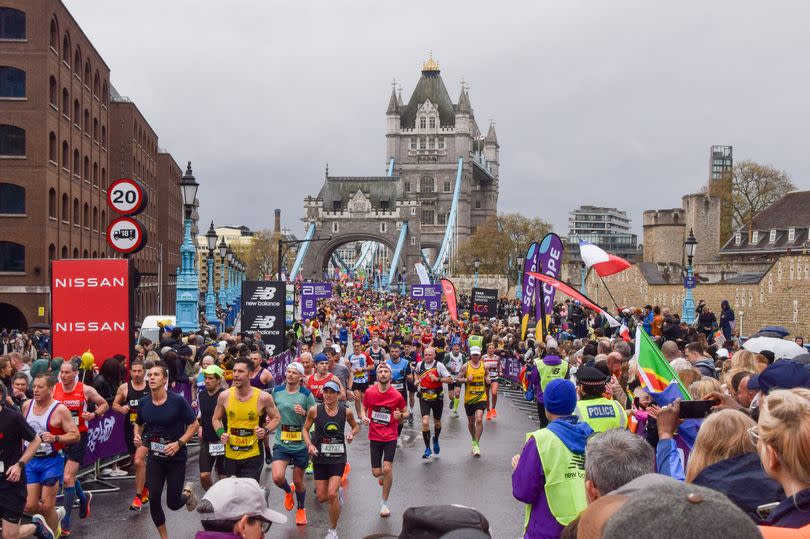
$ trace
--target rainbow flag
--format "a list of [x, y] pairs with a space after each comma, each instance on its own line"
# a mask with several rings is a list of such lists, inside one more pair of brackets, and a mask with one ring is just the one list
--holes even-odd
[[638, 364], [638, 375], [643, 386], [659, 406], [669, 404], [679, 397], [683, 400], [692, 400], [687, 389], [656, 345], [642, 329], [639, 323], [636, 334], [636, 357]]

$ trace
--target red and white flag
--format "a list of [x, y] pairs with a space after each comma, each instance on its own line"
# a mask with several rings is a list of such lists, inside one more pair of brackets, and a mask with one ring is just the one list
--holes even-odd
[[587, 268], [593, 268], [600, 277], [603, 277], [615, 274], [625, 270], [632, 265], [627, 261], [614, 255], [608, 253], [599, 247], [588, 242], [580, 240], [579, 244], [581, 257]]

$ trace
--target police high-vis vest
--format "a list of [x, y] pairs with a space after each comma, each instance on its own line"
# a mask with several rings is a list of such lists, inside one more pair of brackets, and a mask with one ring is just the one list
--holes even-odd
[[548, 365], [540, 357], [534, 360], [538, 372], [540, 383], [540, 388], [544, 391], [549, 382], [555, 379], [564, 379], [568, 371], [569, 366], [568, 362], [561, 360], [560, 364], [554, 365]]
[[483, 336], [473, 334], [468, 337], [468, 346], [471, 348], [475, 346], [479, 347], [480, 349], [483, 345]]
[[[566, 526], [576, 518], [587, 506], [587, 499], [585, 487], [585, 474], [584, 465], [585, 455], [572, 452], [565, 445], [549, 428], [543, 428], [529, 434], [526, 438], [533, 437], [540, 457], [545, 480], [544, 489], [549, 510], [554, 517], [562, 526]], [[533, 505], [526, 504], [524, 530], [528, 525]]]
[[625, 427], [627, 423], [627, 417], [624, 408], [616, 401], [601, 397], [599, 398], [583, 400], [578, 401], [575, 413], [581, 420], [589, 424], [595, 432], [603, 432], [612, 429]]

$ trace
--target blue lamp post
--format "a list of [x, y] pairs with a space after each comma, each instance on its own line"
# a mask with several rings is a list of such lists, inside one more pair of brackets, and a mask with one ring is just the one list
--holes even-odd
[[227, 272], [227, 268], [225, 264], [225, 260], [227, 253], [227, 248], [228, 248], [223, 235], [218, 246], [218, 253], [220, 257], [220, 283], [218, 297], [218, 301], [221, 308], [226, 308], [226, 304], [225, 281]]
[[478, 279], [479, 269], [481, 265], [482, 262], [480, 258], [476, 256], [473, 261], [473, 265], [475, 270], [474, 284], [474, 288], [478, 288]]
[[516, 267], [517, 275], [516, 295], [516, 299], [521, 300], [523, 295], [522, 284], [523, 279], [524, 275], [524, 257], [521, 253], [515, 255], [514, 262]]
[[192, 173], [191, 163], [189, 160], [186, 172], [180, 182], [180, 186], [185, 213], [184, 226], [184, 238], [180, 249], [181, 253], [181, 267], [177, 269], [176, 288], [176, 326], [181, 328], [185, 332], [199, 331], [198, 303], [199, 299], [199, 284], [195, 261], [196, 250], [191, 239], [192, 220], [191, 216], [196, 195], [199, 185]]
[[216, 314], [216, 297], [214, 293], [214, 251], [217, 245], [217, 235], [212, 221], [209, 229], [205, 235], [208, 249], [207, 265], [208, 269], [208, 280], [207, 289], [205, 297], [205, 313], [206, 319], [209, 324], [218, 325], [218, 320]]
[[233, 279], [234, 273], [232, 265], [233, 257], [233, 253], [229, 246], [226, 250], [226, 266], [228, 269], [226, 281], [226, 289], [225, 293], [226, 301], [226, 308], [233, 303]]
[[695, 286], [692, 263], [696, 247], [698, 243], [691, 228], [690, 233], [684, 243], [685, 252], [688, 261], [685, 282], [684, 280], [685, 293], [682, 306], [682, 311], [681, 320], [690, 325], [694, 323], [695, 319], [695, 305], [692, 290]]

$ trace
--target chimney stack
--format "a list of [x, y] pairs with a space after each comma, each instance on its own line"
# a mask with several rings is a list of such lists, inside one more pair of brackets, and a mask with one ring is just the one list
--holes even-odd
[[277, 208], [274, 211], [275, 216], [274, 229], [274, 233], [276, 234], [280, 234], [281, 232], [281, 210]]

